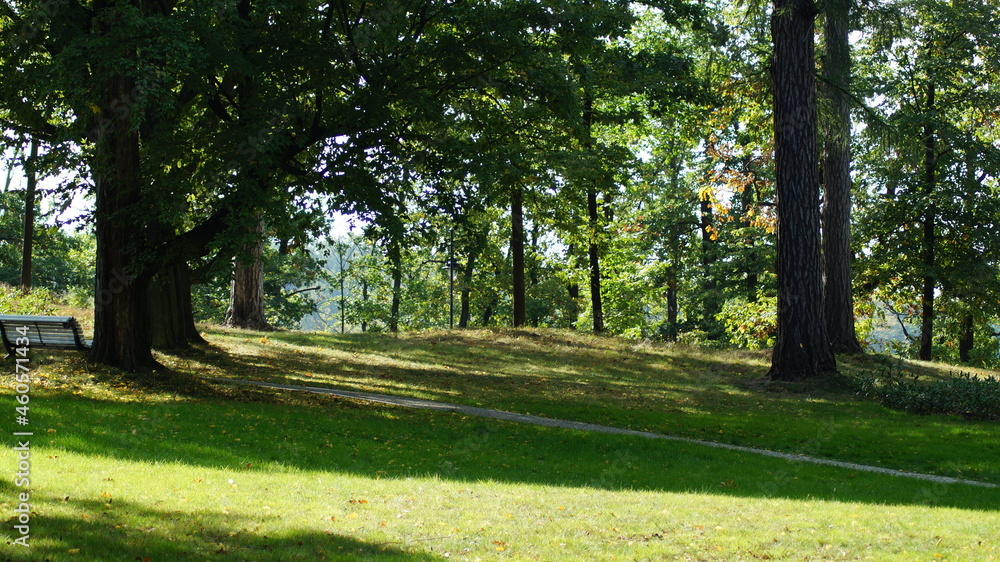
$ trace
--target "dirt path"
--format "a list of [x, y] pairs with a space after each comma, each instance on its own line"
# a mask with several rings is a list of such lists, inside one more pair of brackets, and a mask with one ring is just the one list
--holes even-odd
[[940, 476], [901, 471], [879, 467], [734, 445], [600, 425], [503, 411], [441, 402], [431, 400], [317, 387], [290, 385], [222, 378], [210, 378], [211, 381], [330, 395], [345, 398], [412, 408], [451, 411], [473, 416], [536, 425], [612, 434], [630, 435], [653, 439], [662, 439], [785, 459], [793, 461], [838, 467], [858, 471], [870, 472], [948, 484], [959, 484], [991, 488], [997, 488], [997, 484]]

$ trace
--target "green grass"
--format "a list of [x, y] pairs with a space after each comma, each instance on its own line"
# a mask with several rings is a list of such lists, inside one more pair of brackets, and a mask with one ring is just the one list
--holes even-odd
[[[180, 359], [175, 365], [183, 371], [270, 381], [389, 393], [662, 433], [881, 466], [1000, 483], [1000, 433], [995, 422], [968, 421], [944, 416], [914, 417], [859, 398], [842, 377], [814, 389], [808, 384], [761, 384], [769, 362], [764, 352], [712, 351], [641, 343], [560, 331], [488, 331], [411, 333], [398, 336], [317, 334], [289, 332], [268, 335], [217, 331], [209, 332], [221, 353], [211, 349]], [[845, 374], [879, 366], [874, 358], [840, 359]], [[924, 363], [916, 367], [930, 376], [943, 374], [942, 369]]]
[[[400, 337], [210, 332], [213, 345], [182, 356], [160, 356], [170, 367], [167, 384], [134, 379], [86, 365], [76, 356], [46, 365], [32, 391], [32, 549], [6, 544], [0, 558], [44, 560], [222, 559], [243, 560], [418, 560], [867, 559], [998, 559], [999, 490], [926, 482], [788, 461], [682, 443], [506, 423], [447, 413], [360, 404], [332, 398], [200, 383], [192, 374], [293, 381], [446, 399], [450, 401], [704, 437], [750, 445], [775, 444], [837, 458], [863, 453], [897, 469], [927, 466], [941, 472], [989, 480], [998, 473], [998, 455], [972, 451], [996, 441], [996, 424], [941, 417], [923, 418], [892, 412], [856, 399], [837, 383], [807, 394], [797, 387], [763, 387], [752, 382], [764, 369], [763, 355], [701, 352], [558, 332], [415, 334]], [[19, 488], [0, 478], [0, 509], [10, 517]], [[0, 466], [15, 466], [10, 422], [0, 454]], [[853, 440], [876, 440], [890, 434], [901, 439], [844, 447]], [[949, 465], [940, 449], [953, 447], [962, 453]], [[12, 391], [0, 394], [13, 419]], [[827, 419], [810, 419], [816, 410], [830, 414]]]

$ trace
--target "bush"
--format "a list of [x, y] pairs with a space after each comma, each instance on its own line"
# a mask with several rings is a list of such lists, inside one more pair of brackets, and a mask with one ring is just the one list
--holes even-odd
[[27, 293], [23, 292], [20, 288], [0, 283], [0, 313], [4, 314], [25, 315], [54, 315], [58, 301], [54, 293], [47, 289], [33, 289]]
[[741, 348], [755, 350], [773, 347], [775, 343], [777, 330], [776, 319], [777, 297], [760, 294], [753, 303], [742, 297], [726, 301], [716, 319], [723, 323], [727, 337], [730, 343]]
[[857, 380], [862, 394], [875, 399], [886, 407], [918, 414], [934, 414], [961, 415], [970, 419], [1000, 420], [1000, 379], [993, 377], [979, 378], [967, 373], [960, 373], [946, 380], [930, 382], [919, 381], [918, 376], [904, 371], [900, 362], [889, 362], [875, 374], [859, 376]]

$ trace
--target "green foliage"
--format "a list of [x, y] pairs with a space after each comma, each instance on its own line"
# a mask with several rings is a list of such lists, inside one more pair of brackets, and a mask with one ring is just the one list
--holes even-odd
[[721, 312], [717, 315], [717, 319], [723, 323], [729, 342], [738, 347], [751, 350], [755, 350], [773, 347], [775, 340], [777, 327], [776, 322], [777, 297], [758, 294], [757, 300], [751, 302], [742, 296], [729, 300], [723, 304]]
[[6, 314], [29, 315], [54, 315], [59, 300], [55, 294], [50, 290], [42, 288], [36, 288], [26, 293], [18, 287], [0, 283], [0, 313]]
[[692, 330], [684, 331], [677, 334], [676, 339], [676, 343], [686, 346], [709, 349], [717, 348], [721, 347], [720, 341], [712, 339], [710, 334], [704, 330], [696, 329]]
[[859, 375], [856, 380], [862, 393], [877, 400], [886, 407], [921, 414], [936, 414], [959, 415], [971, 419], [1000, 420], [1000, 379], [992, 376], [978, 377], [968, 373], [959, 373], [941, 380], [922, 381], [918, 375], [906, 372], [901, 362], [887, 361], [875, 374]]

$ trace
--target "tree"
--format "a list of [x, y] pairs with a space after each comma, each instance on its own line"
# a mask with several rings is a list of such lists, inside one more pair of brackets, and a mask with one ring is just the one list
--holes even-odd
[[25, 169], [27, 176], [25, 191], [24, 214], [24, 223], [22, 241], [22, 256], [20, 280], [20, 286], [23, 291], [30, 291], [32, 284], [32, 256], [35, 231], [35, 203], [37, 180], [35, 167], [38, 156], [38, 146], [37, 142], [32, 142], [29, 154], [25, 164]]
[[849, 35], [850, 0], [828, 0], [825, 5], [824, 26], [823, 84], [821, 90], [828, 106], [824, 121], [823, 163], [822, 167], [824, 195], [822, 218], [824, 273], [824, 312], [828, 337], [834, 353], [860, 353], [862, 348], [856, 337], [851, 264], [853, 255], [850, 240], [852, 192], [850, 144], [851, 140], [850, 98], [851, 94], [851, 61]]
[[773, 106], [777, 203], [777, 338], [768, 377], [773, 380], [798, 380], [822, 375], [836, 369], [836, 363], [827, 338], [823, 310], [822, 267], [820, 250], [818, 165], [817, 160], [813, 33], [817, 9], [812, 0], [775, 0], [771, 20], [772, 38], [774, 49], [772, 62]]
[[[889, 5], [897, 25], [879, 27], [860, 45], [865, 63], [862, 67], [864, 91], [873, 102], [863, 140], [867, 157], [859, 168], [866, 188], [860, 219], [866, 249], [862, 258], [864, 284], [904, 318], [919, 321], [920, 331], [914, 340], [916, 356], [926, 360], [949, 353], [947, 347], [968, 348], [971, 334], [967, 315], [970, 310], [982, 311], [973, 320], [984, 329], [997, 308], [993, 294], [997, 280], [996, 242], [984, 232], [999, 219], [993, 193], [1000, 166], [994, 111], [1000, 101], [992, 86], [1000, 73], [995, 25], [1000, 19], [995, 5], [974, 0], [951, 4], [912, 0]], [[964, 318], [947, 318], [940, 315], [957, 313]], [[952, 333], [942, 333], [942, 320]]]
[[230, 303], [224, 322], [226, 326], [259, 331], [273, 331], [274, 327], [268, 322], [264, 308], [264, 266], [263, 257], [265, 243], [263, 217], [256, 216], [257, 225], [253, 230], [252, 240], [248, 241], [243, 252], [235, 259], [230, 292]]

